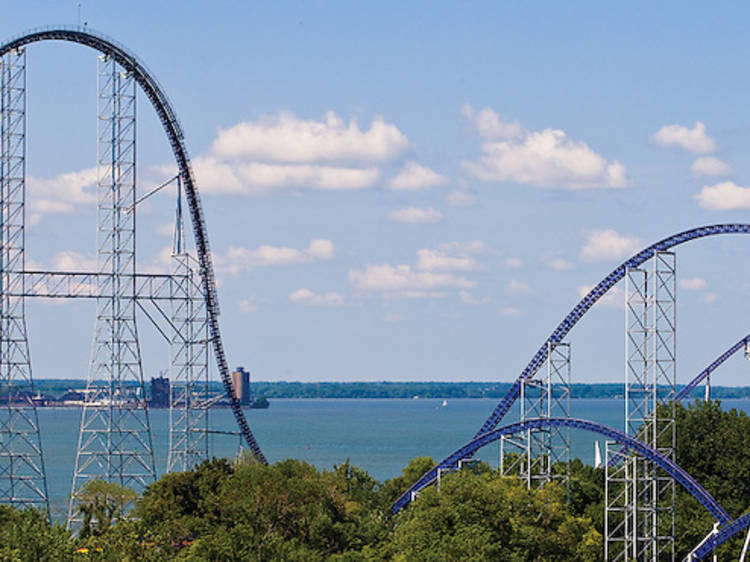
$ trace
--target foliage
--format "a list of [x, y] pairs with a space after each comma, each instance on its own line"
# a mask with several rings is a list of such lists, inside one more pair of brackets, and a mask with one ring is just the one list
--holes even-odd
[[70, 533], [58, 523], [51, 524], [44, 512], [34, 509], [16, 509], [3, 505], [0, 509], [0, 560], [16, 562], [55, 561], [73, 560], [74, 544]]
[[92, 535], [99, 535], [107, 531], [113, 523], [121, 519], [124, 515], [127, 508], [139, 495], [134, 491], [117, 483], [98, 480], [89, 480], [77, 494], [77, 509], [83, 520], [80, 535], [82, 539]]

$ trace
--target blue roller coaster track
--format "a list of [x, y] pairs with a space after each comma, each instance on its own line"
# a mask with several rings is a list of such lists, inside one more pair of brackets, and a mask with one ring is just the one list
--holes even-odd
[[134, 78], [151, 103], [159, 118], [170, 143], [188, 201], [208, 317], [210, 336], [220, 376], [241, 434], [251, 451], [261, 463], [267, 462], [251, 430], [233, 390], [218, 323], [219, 306], [207, 232], [199, 195], [187, 150], [184, 141], [184, 135], [175, 112], [164, 91], [154, 76], [136, 56], [118, 43], [102, 35], [83, 28], [55, 27], [35, 30], [11, 39], [0, 46], [0, 57], [15, 49], [21, 48], [29, 44], [46, 41], [62, 41], [80, 44], [112, 57], [126, 72], [132, 72]]
[[[723, 234], [750, 234], [750, 224], [736, 223], [703, 226], [684, 231], [668, 237], [645, 248], [618, 266], [602, 280], [586, 295], [579, 302], [559, 324], [534, 355], [517, 379], [474, 436], [475, 439], [493, 430], [510, 409], [520, 394], [522, 382], [535, 374], [548, 358], [549, 349], [562, 342], [570, 331], [593, 305], [624, 277], [628, 269], [637, 268], [651, 258], [659, 251], [666, 251], [676, 246], [696, 239]], [[431, 470], [424, 474], [411, 486], [400, 500], [406, 498], [394, 512], [400, 509], [409, 502], [413, 492], [421, 489], [434, 478], [437, 468], [449, 468], [453, 466], [449, 461], [450, 457], [446, 457]]]
[[[459, 460], [470, 457], [479, 449], [505, 436], [532, 429], [543, 429], [549, 427], [564, 427], [594, 432], [617, 442], [627, 449], [650, 460], [664, 470], [694, 497], [719, 521], [724, 525], [731, 521], [731, 517], [706, 490], [685, 471], [665, 456], [638, 440], [610, 427], [586, 420], [571, 418], [534, 418], [502, 427], [477, 437], [448, 456], [438, 467], [447, 469], [456, 465]], [[396, 513], [411, 500], [411, 493], [407, 492], [394, 503], [391, 512]], [[438, 466], [431, 470], [428, 484], [437, 478]]]
[[739, 350], [744, 348], [750, 341], [750, 334], [748, 334], [719, 356], [683, 388], [675, 394], [675, 401], [679, 402], [685, 397], [689, 395], [696, 386], [705, 379], [722, 364]]

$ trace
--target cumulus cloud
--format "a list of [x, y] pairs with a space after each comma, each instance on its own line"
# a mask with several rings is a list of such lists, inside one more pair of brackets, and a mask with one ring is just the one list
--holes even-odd
[[316, 293], [306, 288], [302, 288], [293, 292], [289, 295], [289, 300], [296, 303], [317, 306], [338, 306], [343, 304], [344, 300], [344, 296], [336, 292]]
[[731, 168], [724, 162], [717, 158], [710, 156], [704, 156], [695, 160], [691, 167], [692, 173], [697, 176], [725, 176], [731, 173]]
[[445, 201], [449, 206], [460, 207], [466, 207], [474, 205], [476, 202], [476, 198], [473, 193], [466, 190], [454, 190], [447, 195]]
[[52, 266], [54, 270], [77, 272], [97, 272], [97, 261], [95, 257], [91, 257], [72, 251], [61, 251], [52, 257]]
[[606, 229], [604, 230], [593, 230], [585, 232], [585, 236], [587, 241], [580, 253], [580, 258], [585, 261], [600, 261], [620, 259], [631, 255], [641, 248], [642, 242], [637, 237], [631, 236], [621, 235], [612, 229]]
[[250, 298], [246, 299], [239, 300], [239, 307], [240, 312], [245, 313], [251, 313], [257, 311], [257, 305], [254, 298]]
[[43, 215], [52, 214], [69, 214], [74, 212], [78, 206], [96, 204], [96, 187], [98, 179], [98, 172], [96, 167], [87, 169], [60, 174], [53, 178], [45, 179], [27, 176], [27, 187], [29, 191], [27, 198], [27, 202], [30, 224], [37, 224]]
[[520, 136], [525, 132], [518, 122], [506, 122], [501, 119], [500, 115], [490, 108], [486, 107], [481, 110], [477, 111], [470, 105], [466, 104], [461, 109], [462, 114], [474, 128], [481, 138], [488, 140], [508, 139]]
[[488, 249], [481, 241], [462, 242], [454, 242], [442, 245], [437, 249], [421, 249], [417, 251], [417, 258], [416, 269], [431, 271], [448, 271], [452, 270], [463, 271], [468, 271], [478, 269], [479, 265], [474, 256], [488, 251]]
[[[613, 287], [598, 300], [594, 306], [606, 308], [610, 308], [625, 309], [625, 295], [623, 290], [616, 286]], [[591, 285], [586, 285], [578, 287], [578, 294], [580, 298], [584, 297], [595, 287]]]
[[574, 268], [574, 264], [553, 252], [549, 252], [542, 255], [541, 261], [549, 267], [554, 270], [559, 271], [563, 271], [570, 270]]
[[613, 188], [625, 187], [627, 183], [625, 166], [616, 161], [609, 162], [595, 152], [585, 143], [571, 139], [561, 130], [546, 129], [540, 132], [531, 132], [515, 140], [482, 143], [482, 156], [476, 162], [466, 161], [462, 162], [463, 168], [471, 175], [483, 181], [510, 181], [535, 185], [568, 189]]
[[412, 224], [421, 224], [436, 223], [443, 220], [443, 214], [439, 211], [433, 208], [420, 208], [411, 206], [391, 211], [388, 214], [388, 219], [394, 222], [398, 222]]
[[691, 278], [683, 279], [679, 281], [679, 287], [689, 290], [697, 290], [704, 289], [707, 287], [707, 283], [704, 278], [696, 277]]
[[500, 309], [500, 313], [502, 316], [509, 317], [516, 317], [520, 316], [521, 312], [520, 310], [514, 307], [504, 307]]
[[515, 279], [511, 279], [505, 286], [505, 292], [510, 295], [522, 295], [524, 296], [532, 294], [531, 288], [527, 284]]
[[707, 304], [711, 304], [717, 301], [719, 297], [718, 296], [717, 294], [713, 292], [709, 292], [704, 296], [704, 300]]
[[415, 162], [407, 162], [399, 172], [387, 182], [387, 186], [392, 189], [399, 190], [417, 190], [429, 188], [443, 184], [447, 182], [447, 178], [443, 177], [432, 170]]
[[381, 175], [381, 171], [373, 166], [365, 168], [302, 164], [281, 164], [258, 162], [241, 162], [229, 163], [212, 156], [205, 156], [194, 159], [193, 163], [197, 180], [202, 190], [207, 193], [220, 194], [255, 195], [266, 193], [274, 189], [311, 188], [321, 190], [357, 190], [369, 188], [376, 184]]
[[387, 123], [378, 115], [372, 120], [369, 129], [361, 130], [355, 118], [346, 121], [330, 110], [321, 121], [300, 119], [288, 111], [274, 116], [266, 115], [255, 121], [243, 122], [227, 129], [220, 129], [217, 137], [212, 146], [212, 153], [227, 158], [244, 158], [262, 161], [307, 163], [352, 161], [371, 162], [385, 162], [401, 156], [408, 147], [408, 139], [395, 125]]
[[715, 151], [717, 147], [714, 139], [706, 134], [706, 127], [704, 123], [698, 121], [692, 129], [679, 125], [665, 125], [658, 131], [652, 135], [652, 140], [657, 144], [664, 147], [677, 147], [690, 152], [697, 153], [709, 153]]
[[326, 239], [312, 239], [306, 249], [298, 249], [280, 246], [262, 245], [253, 249], [232, 246], [225, 254], [214, 254], [214, 260], [218, 271], [234, 274], [260, 267], [282, 265], [289, 265], [313, 262], [319, 260], [328, 260], [333, 257], [335, 250], [333, 242]]
[[746, 209], [750, 208], [750, 187], [743, 187], [731, 182], [724, 182], [710, 186], [704, 186], [700, 192], [694, 196], [701, 207], [711, 210], [727, 210]]
[[510, 269], [516, 269], [520, 268], [523, 264], [523, 263], [519, 258], [513, 257], [508, 257], [503, 262], [505, 266], [506, 267]]
[[350, 283], [357, 289], [370, 292], [382, 292], [401, 293], [405, 296], [418, 297], [424, 291], [433, 291], [451, 288], [472, 288], [477, 284], [467, 278], [447, 273], [439, 273], [428, 271], [419, 271], [409, 265], [396, 265], [383, 264], [379, 265], [367, 265], [364, 269], [358, 270], [354, 269], [350, 270], [348, 275]]

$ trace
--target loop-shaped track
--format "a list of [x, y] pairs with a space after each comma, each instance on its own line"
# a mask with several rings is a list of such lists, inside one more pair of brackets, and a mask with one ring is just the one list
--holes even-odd
[[219, 307], [212, 263], [204, 217], [189, 157], [184, 141], [184, 135], [175, 112], [162, 88], [156, 79], [136, 56], [118, 43], [88, 29], [59, 27], [32, 31], [14, 38], [0, 46], [0, 58], [12, 50], [21, 48], [29, 44], [45, 41], [63, 41], [84, 45], [113, 58], [126, 72], [132, 72], [134, 78], [151, 103], [163, 126], [173, 152], [188, 201], [208, 316], [210, 335], [219, 372], [234, 415], [242, 435], [251, 451], [260, 462], [266, 463], [266, 459], [252, 433], [239, 403], [234, 393], [218, 324]]
[[[724, 525], [731, 522], [731, 517], [705, 489], [691, 476], [670, 459], [642, 442], [613, 428], [586, 420], [571, 418], [534, 418], [502, 427], [477, 437], [451, 454], [442, 462], [428, 473], [429, 477], [424, 485], [426, 486], [436, 479], [438, 468], [448, 469], [456, 465], [459, 460], [473, 456], [477, 450], [505, 436], [528, 430], [534, 430], [552, 427], [564, 427], [597, 433], [620, 444], [627, 449], [653, 462], [665, 471], [694, 497], [719, 521]], [[391, 512], [395, 513], [411, 501], [411, 489], [394, 502]]]

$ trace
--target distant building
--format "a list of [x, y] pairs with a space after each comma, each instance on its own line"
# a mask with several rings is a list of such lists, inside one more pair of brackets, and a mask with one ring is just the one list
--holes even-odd
[[244, 368], [240, 366], [236, 370], [232, 372], [232, 384], [235, 396], [241, 405], [249, 405], [251, 401], [250, 386], [250, 373], [244, 370]]
[[167, 408], [170, 404], [170, 382], [168, 378], [161, 376], [160, 377], [151, 379], [150, 388], [151, 397], [150, 406], [156, 408]]

